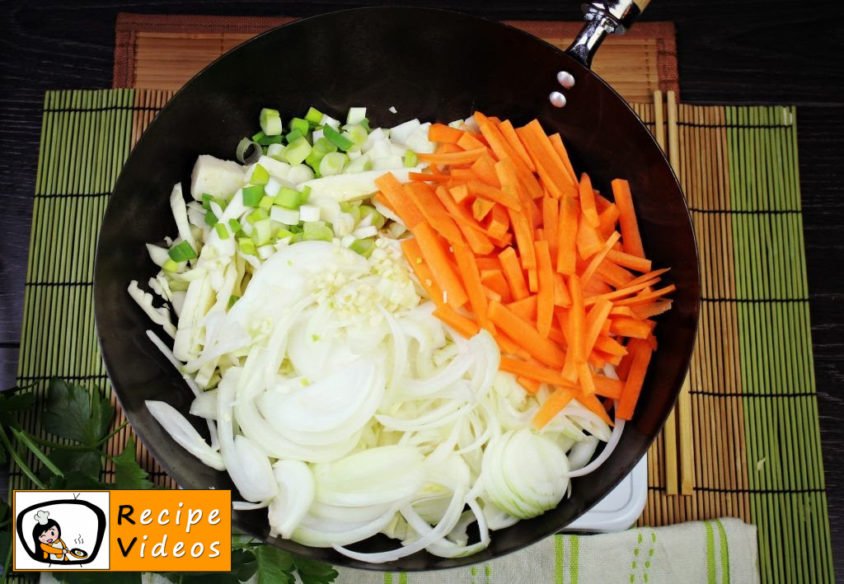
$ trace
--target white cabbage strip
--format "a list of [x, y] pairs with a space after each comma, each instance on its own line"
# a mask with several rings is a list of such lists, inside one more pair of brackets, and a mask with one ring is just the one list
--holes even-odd
[[[236, 509], [266, 509], [272, 534], [312, 546], [331, 547], [353, 558], [374, 563], [391, 561], [422, 550], [447, 558], [473, 554], [489, 545], [491, 532], [556, 507], [568, 491], [570, 478], [592, 471], [609, 456], [621, 436], [622, 422], [612, 430], [592, 412], [573, 401], [539, 433], [529, 425], [540, 404], [510, 374], [499, 372], [500, 350], [486, 330], [466, 340], [432, 316], [433, 305], [422, 294], [398, 246], [404, 227], [365, 203], [386, 168], [407, 181], [408, 151], [430, 152], [426, 125], [412, 119], [390, 130], [355, 131], [365, 113], [356, 108], [344, 129], [359, 144], [348, 152], [349, 166], [343, 173], [317, 178], [311, 166], [268, 157], [284, 149], [275, 145], [255, 164], [244, 166], [202, 155], [194, 168], [189, 204], [178, 186], [170, 196], [179, 236], [164, 247], [148, 245], [151, 260], [163, 270], [151, 280], [154, 292], [176, 310], [153, 306], [153, 297], [133, 281], [128, 291], [150, 318], [172, 338], [172, 346], [150, 330], [147, 335], [186, 380], [196, 396], [189, 414], [206, 419], [212, 435], [209, 445], [185, 417], [165, 402], [147, 401], [149, 411], [178, 444], [210, 467], [227, 471], [244, 501], [236, 502]], [[296, 197], [296, 188], [311, 194], [307, 205], [264, 212], [248, 192], [260, 178], [264, 196]], [[398, 540], [394, 549], [374, 554], [355, 552], [347, 547], [380, 532]], [[477, 521], [480, 540], [469, 542], [466, 528]], [[610, 440], [596, 460], [589, 463], [600, 442]]]

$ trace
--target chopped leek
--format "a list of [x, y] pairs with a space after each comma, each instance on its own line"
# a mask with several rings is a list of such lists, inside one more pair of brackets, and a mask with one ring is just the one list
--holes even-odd
[[197, 254], [187, 241], [182, 241], [171, 248], [168, 253], [170, 258], [171, 259], [176, 262], [182, 262], [197, 258]]
[[223, 223], [216, 223], [214, 226], [215, 231], [221, 240], [227, 240], [229, 237], [229, 232]]
[[286, 141], [290, 143], [294, 142], [300, 138], [305, 136], [307, 134], [295, 129], [288, 133], [285, 137]]
[[304, 202], [305, 198], [302, 193], [289, 187], [282, 187], [279, 191], [274, 200], [274, 203], [279, 206], [289, 209], [298, 209]]
[[319, 171], [322, 176], [333, 176], [341, 174], [346, 166], [349, 160], [348, 156], [342, 153], [337, 152], [333, 152], [325, 155], [320, 162], [319, 167]]
[[341, 150], [346, 151], [353, 147], [356, 144], [351, 140], [329, 126], [324, 126], [324, 137]]
[[239, 250], [246, 255], [257, 255], [257, 248], [254, 241], [250, 238], [244, 237], [237, 240]]
[[282, 130], [282, 122], [279, 111], [275, 109], [263, 108], [260, 113], [259, 120], [260, 126], [265, 135], [270, 136], [276, 136], [281, 134]]
[[305, 116], [305, 120], [306, 120], [313, 126], [319, 125], [322, 121], [323, 117], [323, 113], [313, 107], [310, 107]]
[[243, 231], [241, 223], [236, 219], [230, 219], [229, 222], [229, 226], [233, 234], [238, 235]]
[[258, 206], [258, 205], [265, 194], [263, 185], [250, 185], [242, 189], [243, 202], [245, 206], [254, 207]]
[[359, 205], [360, 215], [360, 220], [362, 221], [369, 217], [369, 225], [375, 226], [377, 229], [381, 229], [386, 224], [386, 218], [373, 207], [369, 205]]
[[258, 207], [263, 210], [268, 211], [272, 206], [274, 202], [274, 198], [266, 194], [260, 201]]
[[410, 168], [415, 167], [418, 163], [418, 157], [416, 153], [412, 150], [409, 149], [405, 151], [403, 158], [403, 162], [404, 166]]
[[312, 148], [306, 137], [300, 137], [288, 145], [284, 153], [285, 161], [292, 165], [301, 164], [311, 154]]
[[179, 264], [172, 259], [168, 259], [162, 266], [162, 269], [167, 272], [177, 272], [179, 269]]
[[307, 241], [313, 241], [317, 240], [330, 241], [333, 239], [334, 234], [331, 228], [322, 221], [309, 221], [303, 223], [303, 239]]
[[257, 164], [253, 167], [251, 175], [249, 179], [250, 184], [257, 185], [266, 185], [270, 178], [269, 172], [260, 164]]
[[354, 124], [358, 124], [362, 121], [366, 119], [366, 115], [367, 107], [350, 107], [347, 115], [347, 119], [346, 123], [350, 125]]
[[212, 210], [207, 210], [204, 217], [205, 223], [211, 227], [213, 227], [218, 223], [218, 218]]
[[299, 118], [299, 117], [295, 117], [290, 121], [290, 126], [292, 131], [298, 131], [302, 135], [307, 135], [310, 130], [310, 125], [307, 119]]
[[268, 218], [269, 218], [269, 214], [266, 210], [258, 208], [251, 212], [246, 218], [249, 223], [253, 225]]
[[375, 247], [375, 238], [365, 238], [363, 239], [357, 239], [353, 241], [349, 247], [351, 250], [367, 258], [370, 257]]

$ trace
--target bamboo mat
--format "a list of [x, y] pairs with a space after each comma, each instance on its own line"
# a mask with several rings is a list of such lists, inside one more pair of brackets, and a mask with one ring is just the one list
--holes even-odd
[[[235, 46], [265, 30], [293, 20], [285, 17], [236, 17], [145, 15], [120, 13], [117, 18], [116, 29], [113, 87], [176, 90], [207, 64]], [[639, 23], [624, 36], [612, 36], [605, 41], [594, 62], [594, 69], [629, 101], [648, 102], [655, 90], [679, 92], [674, 24], [670, 22]], [[561, 48], [566, 48], [582, 26], [580, 22], [526, 21], [506, 21], [512, 25], [531, 33]]]

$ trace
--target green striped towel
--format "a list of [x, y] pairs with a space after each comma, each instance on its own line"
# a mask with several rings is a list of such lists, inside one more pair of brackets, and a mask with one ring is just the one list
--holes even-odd
[[[336, 584], [640, 584], [757, 584], [759, 579], [756, 527], [732, 518], [692, 522], [657, 528], [638, 528], [619, 533], [596, 535], [558, 535], [544, 540], [528, 548], [484, 564], [435, 572], [393, 573], [373, 572], [341, 568]], [[143, 578], [143, 584], [169, 584], [169, 580], [150, 573]], [[40, 584], [52, 584], [56, 582], [50, 575], [44, 574]]]

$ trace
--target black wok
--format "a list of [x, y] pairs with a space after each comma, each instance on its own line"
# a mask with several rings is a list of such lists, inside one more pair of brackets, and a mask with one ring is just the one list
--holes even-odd
[[[659, 349], [655, 354], [635, 418], [626, 428], [618, 448], [599, 472], [574, 480], [572, 497], [547, 514], [494, 533], [488, 550], [467, 558], [443, 559], [421, 552], [394, 564], [375, 566], [349, 560], [331, 550], [307, 548], [289, 541], [273, 540], [278, 546], [308, 557], [360, 568], [416, 570], [453, 567], [500, 556], [550, 535], [580, 516], [610, 491], [635, 465], [659, 430], [674, 403], [690, 359], [697, 322], [700, 290], [696, 249], [690, 218], [679, 186], [662, 152], [625, 102], [588, 68], [589, 59], [603, 34], [602, 23], [628, 22], [638, 11], [628, 0], [611, 4], [619, 19], [600, 15], [589, 23], [578, 47], [568, 54], [526, 33], [501, 24], [451, 12], [410, 8], [369, 8], [334, 13], [294, 22], [263, 34], [221, 57], [186, 85], [150, 125], [123, 168], [107, 210], [99, 240], [95, 281], [95, 311], [102, 352], [112, 383], [133, 428], [165, 470], [184, 488], [232, 488], [225, 474], [209, 469], [177, 445], [146, 411], [144, 400], [164, 400], [187, 413], [192, 395], [179, 376], [143, 334], [150, 324], [125, 291], [131, 278], [143, 282], [155, 272], [143, 245], [176, 233], [167, 198], [174, 183], [187, 180], [196, 157], [202, 152], [229, 159], [241, 137], [253, 133], [260, 108], [271, 103], [287, 119], [313, 106], [338, 118], [349, 106], [366, 105], [372, 124], [390, 126], [409, 118], [446, 121], [468, 116], [474, 109], [522, 123], [538, 117], [546, 129], [562, 132], [577, 168], [588, 171], [599, 190], [609, 194], [609, 180], [621, 176], [631, 181], [646, 251], [656, 267], [673, 267], [667, 279], [677, 285], [673, 310], [661, 317], [658, 327]], [[264, 511], [235, 514], [236, 526], [263, 538], [269, 533]], [[372, 538], [354, 547], [368, 552], [396, 545], [385, 538]], [[563, 91], [555, 79], [560, 70], [571, 72], [576, 84]], [[548, 95], [561, 89], [569, 102], [563, 109], [550, 105]]]

